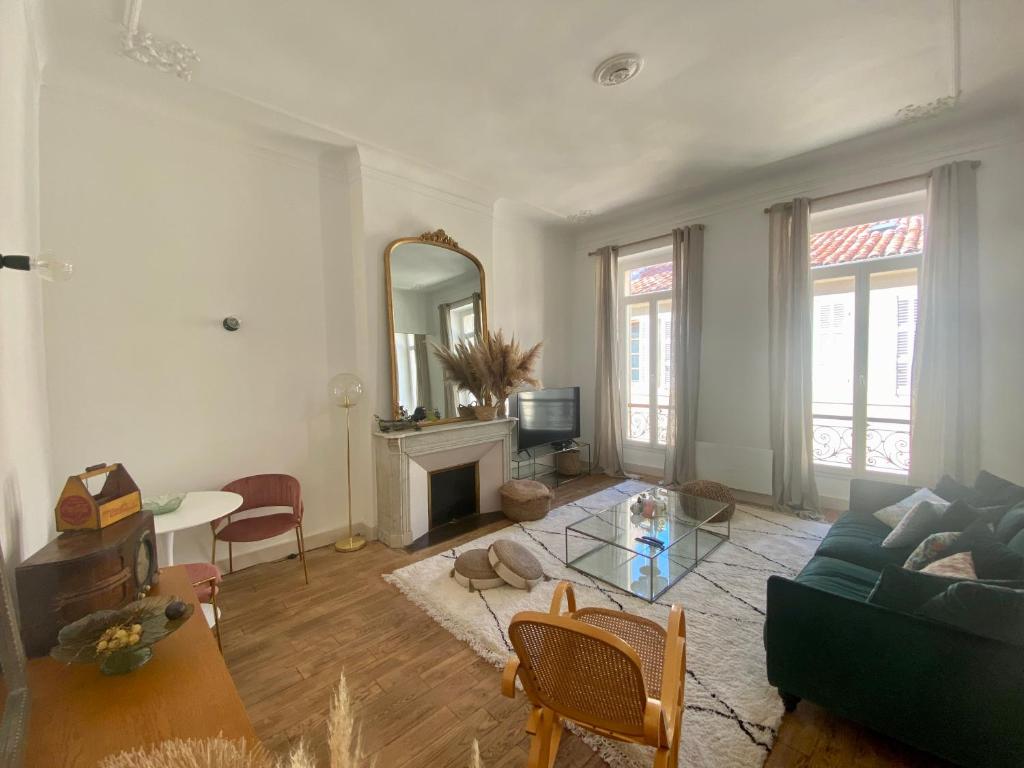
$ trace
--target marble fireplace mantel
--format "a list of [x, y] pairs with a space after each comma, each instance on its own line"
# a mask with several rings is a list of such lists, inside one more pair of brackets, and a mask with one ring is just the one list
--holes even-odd
[[491, 421], [466, 421], [427, 427], [419, 431], [384, 432], [374, 431], [373, 438], [376, 471], [377, 511], [377, 532], [379, 540], [391, 547], [407, 546], [429, 530], [427, 502], [429, 473], [471, 462], [479, 462], [479, 508], [481, 512], [497, 511], [500, 507], [499, 489], [511, 476], [512, 435], [516, 419], [504, 418]]

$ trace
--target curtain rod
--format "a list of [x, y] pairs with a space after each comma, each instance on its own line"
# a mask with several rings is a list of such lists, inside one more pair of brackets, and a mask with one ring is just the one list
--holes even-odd
[[[863, 186], [811, 199], [812, 203], [818, 202], [843, 195], [846, 195], [911, 181], [928, 179], [931, 173], [923, 173]], [[972, 161], [971, 166], [976, 169], [981, 165], [980, 161]], [[771, 211], [770, 207], [763, 209], [763, 213], [767, 214]], [[792, 205], [786, 201], [785, 205]]]
[[[622, 248], [635, 247], [633, 246], [641, 245], [663, 239], [664, 238], [672, 236], [672, 232], [662, 234], [658, 235], [627, 243], [615, 247]], [[691, 226], [702, 231], [706, 228], [703, 224], [696, 224]], [[593, 256], [598, 252], [596, 251], [588, 252], [588, 256]]]

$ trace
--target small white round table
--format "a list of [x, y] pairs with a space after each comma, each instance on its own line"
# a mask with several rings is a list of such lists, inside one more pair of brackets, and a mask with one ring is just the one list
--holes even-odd
[[207, 524], [233, 512], [242, 504], [243, 498], [237, 493], [221, 491], [199, 491], [187, 493], [180, 506], [172, 512], [154, 516], [154, 525], [156, 534], [163, 537], [167, 558], [167, 566], [174, 565], [173, 546], [175, 532], [181, 530]]
[[[156, 534], [163, 538], [167, 559], [166, 565], [170, 566], [174, 565], [173, 549], [175, 532], [181, 530], [207, 524], [237, 510], [244, 498], [237, 493], [221, 491], [200, 491], [187, 493], [180, 506], [175, 511], [154, 516], [154, 526]], [[208, 624], [212, 627], [215, 622], [212, 606], [204, 603], [201, 607]]]

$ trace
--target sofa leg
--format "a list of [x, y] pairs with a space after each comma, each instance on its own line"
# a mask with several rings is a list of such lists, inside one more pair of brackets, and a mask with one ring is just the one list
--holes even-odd
[[779, 694], [781, 698], [786, 712], [793, 712], [796, 708], [801, 699], [797, 696], [780, 690]]

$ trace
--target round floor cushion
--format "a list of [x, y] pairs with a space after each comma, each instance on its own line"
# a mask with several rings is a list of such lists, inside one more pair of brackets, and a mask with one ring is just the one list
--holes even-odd
[[459, 555], [456, 560], [450, 574], [457, 582], [471, 591], [488, 589], [504, 585], [505, 581], [495, 570], [489, 561], [488, 550], [480, 548], [466, 551]]
[[524, 546], [514, 541], [506, 539], [500, 539], [491, 544], [487, 551], [489, 563], [500, 578], [513, 587], [529, 590], [544, 578], [544, 574], [541, 564], [533, 554]]
[[720, 502], [728, 505], [726, 509], [714, 517], [710, 522], [724, 522], [731, 519], [735, 511], [735, 499], [731, 491], [727, 486], [713, 481], [701, 480], [684, 483], [679, 488], [679, 492], [685, 494]]
[[531, 521], [543, 518], [550, 509], [551, 497], [551, 490], [544, 484], [534, 480], [523, 479], [509, 481], [502, 485], [500, 491], [503, 512], [507, 518], [517, 522]]

